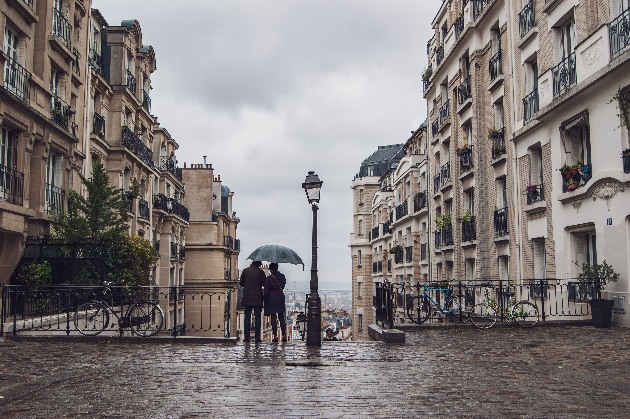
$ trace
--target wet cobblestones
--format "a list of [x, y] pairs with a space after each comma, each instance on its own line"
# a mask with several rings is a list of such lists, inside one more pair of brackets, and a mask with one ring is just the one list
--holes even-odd
[[325, 342], [320, 350], [308, 348], [302, 343], [214, 345], [159, 343], [124, 344], [116, 341], [44, 342], [25, 341], [0, 343], [0, 418], [161, 418], [250, 417], [468, 417], [472, 418], [517, 417], [574, 418], [630, 417], [630, 328], [595, 329], [590, 327], [537, 327], [530, 330], [515, 328], [499, 328], [483, 331], [470, 328], [431, 329], [407, 333], [407, 344]]

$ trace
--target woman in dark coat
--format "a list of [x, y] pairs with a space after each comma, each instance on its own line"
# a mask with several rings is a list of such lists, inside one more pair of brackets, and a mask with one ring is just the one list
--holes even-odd
[[284, 275], [278, 271], [278, 263], [270, 263], [269, 267], [270, 273], [265, 279], [264, 288], [264, 315], [271, 315], [273, 338], [272, 342], [278, 342], [277, 325], [277, 320], [279, 318], [282, 335], [282, 342], [287, 342], [286, 329], [286, 322], [285, 313], [286, 311], [284, 289], [286, 285], [286, 279]]

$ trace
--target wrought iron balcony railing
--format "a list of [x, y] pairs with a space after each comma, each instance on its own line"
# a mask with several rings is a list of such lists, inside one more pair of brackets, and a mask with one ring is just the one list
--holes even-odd
[[143, 199], [140, 199], [138, 205], [139, 216], [145, 219], [149, 219], [150, 217], [149, 202]]
[[544, 201], [544, 191], [543, 184], [539, 184], [537, 185], [531, 185], [527, 186], [526, 195], [527, 201], [527, 205], [531, 205], [536, 202]]
[[508, 234], [508, 219], [507, 221], [508, 208], [507, 207], [499, 209], [494, 211], [494, 231], [496, 236], [504, 236]]
[[467, 100], [471, 98], [471, 96], [470, 77], [466, 77], [461, 83], [458, 87], [458, 103], [460, 106], [467, 101]]
[[414, 197], [413, 201], [414, 207], [414, 212], [417, 212], [426, 207], [427, 207], [427, 196], [426, 191], [421, 191], [423, 192], [418, 192]]
[[490, 0], [472, 0], [473, 18], [473, 20], [477, 20], [477, 19], [481, 14]]
[[106, 126], [105, 122], [105, 118], [101, 115], [95, 112], [94, 111], [93, 118], [93, 123], [92, 132], [96, 134], [98, 136], [103, 139], [105, 138], [105, 128]]
[[524, 7], [519, 14], [519, 31], [522, 39], [535, 25], [535, 12], [534, 1], [530, 0]]
[[127, 69], [126, 74], [126, 85], [129, 90], [135, 95], [136, 94], [137, 82], [135, 77], [130, 70], [131, 69]]
[[499, 76], [503, 74], [502, 67], [502, 54], [500, 48], [493, 56], [489, 62], [489, 72], [491, 80], [494, 80]]
[[224, 246], [228, 247], [229, 249], [233, 249], [234, 245], [234, 240], [232, 236], [227, 235], [225, 236], [224, 237]]
[[449, 161], [441, 167], [440, 176], [441, 182], [441, 186], [444, 186], [450, 183], [451, 183], [451, 176], [450, 161]]
[[178, 201], [172, 198], [170, 198], [170, 202], [172, 209], [172, 213], [180, 217], [186, 221], [189, 221], [190, 214], [188, 209], [182, 204]]
[[170, 157], [166, 156], [160, 156], [159, 169], [162, 170], [171, 172], [177, 179], [182, 180], [182, 170], [177, 167], [175, 158]]
[[69, 23], [67, 19], [63, 16], [60, 10], [53, 9], [53, 23], [52, 34], [60, 39], [64, 45], [66, 45], [69, 50], [71, 47], [71, 34], [72, 28]]
[[627, 149], [623, 151], [622, 155], [623, 169], [624, 173], [630, 173], [630, 149]]
[[493, 133], [491, 141], [492, 141], [492, 158], [497, 159], [501, 156], [506, 154], [506, 150], [504, 134], [505, 130], [504, 128], [500, 128]]
[[18, 171], [0, 164], [0, 198], [5, 201], [12, 204], [21, 206], [23, 203], [24, 181], [24, 173]]
[[444, 44], [438, 46], [435, 51], [436, 59], [436, 67], [439, 67], [444, 58]]
[[122, 145], [128, 149], [141, 160], [148, 164], [149, 166], [153, 167], [154, 163], [152, 153], [150, 149], [126, 126], [122, 126]]
[[629, 7], [609, 23], [609, 34], [610, 52], [611, 60], [615, 58], [623, 52], [630, 44], [630, 8]]
[[462, 242], [468, 242], [476, 240], [476, 233], [475, 218], [473, 215], [470, 220], [464, 221], [462, 223]]
[[51, 214], [64, 214], [65, 191], [60, 188], [50, 184], [46, 183], [45, 188], [45, 209], [46, 213]]
[[143, 100], [142, 105], [149, 113], [151, 110], [151, 98], [150, 98], [148, 93], [143, 89], [142, 92]]
[[459, 39], [464, 30], [465, 26], [464, 21], [464, 16], [462, 13], [455, 21], [453, 25], [456, 38], [457, 39]]
[[406, 200], [400, 204], [396, 207], [396, 220], [398, 220], [402, 218], [407, 215], [408, 215], [408, 204]]
[[553, 87], [553, 92], [554, 98], [565, 92], [571, 87], [577, 83], [576, 60], [575, 52], [573, 52], [552, 69]]
[[393, 222], [391, 219], [389, 220], [383, 224], [383, 235], [385, 235], [392, 234], [392, 230], [391, 226]]
[[100, 51], [93, 47], [91, 47], [89, 51], [88, 60], [89, 65], [97, 71], [98, 73], [102, 74], [103, 70], [103, 60]]
[[523, 106], [524, 114], [523, 118], [525, 123], [532, 119], [533, 115], [538, 112], [539, 108], [538, 89], [535, 89], [523, 99]]
[[442, 107], [441, 107], [439, 111], [440, 117], [440, 128], [446, 125], [447, 122], [449, 122], [450, 114], [450, 101], [448, 98]]
[[413, 247], [412, 246], [409, 246], [405, 247], [405, 261], [408, 262], [412, 262], [413, 258], [412, 257], [413, 251]]
[[380, 228], [381, 227], [377, 226], [373, 228], [372, 229], [370, 233], [370, 239], [373, 240], [374, 240], [380, 237]]
[[448, 224], [441, 229], [442, 235], [442, 245], [445, 246], [449, 246], [453, 245], [453, 229], [452, 224]]
[[473, 166], [472, 151], [472, 146], [468, 146], [459, 150], [458, 153], [460, 164], [460, 172], [462, 174], [471, 170]]
[[32, 75], [12, 58], [8, 58], [5, 63], [5, 76], [4, 87], [10, 92], [26, 103], [29, 103], [29, 88]]
[[72, 110], [69, 105], [57, 96], [52, 95], [51, 100], [51, 116], [54, 122], [58, 125], [62, 127], [67, 131], [69, 127], [69, 120]]
[[161, 193], [158, 193], [153, 195], [153, 208], [158, 209], [160, 209], [166, 211], [170, 211], [168, 203], [169, 198], [165, 195]]

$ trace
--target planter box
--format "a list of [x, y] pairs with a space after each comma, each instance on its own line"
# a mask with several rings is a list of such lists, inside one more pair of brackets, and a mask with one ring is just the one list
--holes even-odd
[[611, 326], [612, 315], [613, 305], [613, 300], [601, 300], [595, 299], [590, 301], [592, 316], [593, 326], [597, 328], [607, 328]]

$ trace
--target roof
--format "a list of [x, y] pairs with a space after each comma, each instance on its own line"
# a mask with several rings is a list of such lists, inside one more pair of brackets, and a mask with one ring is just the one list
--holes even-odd
[[378, 146], [378, 149], [362, 162], [360, 167], [358, 177], [368, 176], [375, 176], [380, 177], [393, 165], [397, 165], [400, 160], [404, 155], [404, 149], [403, 144], [391, 144], [393, 145]]

